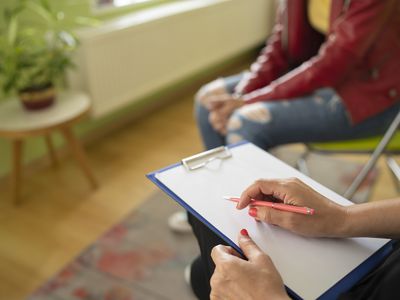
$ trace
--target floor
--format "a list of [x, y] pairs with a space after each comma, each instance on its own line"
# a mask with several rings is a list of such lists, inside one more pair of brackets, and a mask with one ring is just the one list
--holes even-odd
[[22, 196], [24, 203], [16, 208], [11, 204], [7, 181], [0, 183], [0, 299], [22, 299], [41, 283], [52, 275], [107, 229], [121, 219], [144, 200], [156, 187], [145, 178], [146, 173], [177, 161], [201, 150], [201, 145], [192, 119], [191, 106], [191, 99], [186, 98], [158, 111], [150, 116], [138, 121], [103, 140], [94, 144], [87, 149], [91, 164], [100, 182], [100, 188], [95, 191], [90, 190], [85, 179], [71, 159], [64, 159], [57, 170], [49, 167], [39, 170], [34, 174], [25, 174]]
[[[144, 176], [147, 172], [178, 161], [182, 158], [198, 152], [202, 149], [192, 115], [192, 94], [145, 117], [140, 119], [109, 136], [91, 145], [87, 149], [91, 164], [100, 182], [100, 188], [95, 191], [90, 190], [85, 179], [70, 158], [63, 159], [58, 169], [44, 167], [32, 170], [25, 174], [23, 192], [23, 204], [17, 207], [11, 204], [7, 180], [0, 181], [0, 299], [22, 299], [74, 257], [108, 228], [120, 220], [145, 199], [155, 188]], [[390, 177], [383, 166], [379, 181], [373, 192], [371, 200], [387, 198], [397, 195]]]

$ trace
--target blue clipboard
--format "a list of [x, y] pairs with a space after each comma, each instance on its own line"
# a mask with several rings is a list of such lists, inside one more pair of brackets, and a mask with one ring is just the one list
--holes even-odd
[[[395, 242], [391, 240], [384, 245], [371, 256], [363, 262], [316, 299], [327, 300], [337, 299], [339, 295], [348, 291], [383, 261], [393, 250], [393, 246]], [[243, 253], [239, 247], [230, 239], [214, 226], [206, 219], [189, 205], [158, 179], [157, 179], [156, 174], [162, 173], [173, 168], [184, 165], [186, 162], [180, 162], [147, 174], [146, 177], [150, 180], [170, 197], [204, 224], [243, 256]], [[302, 299], [296, 292], [286, 286], [287, 291], [290, 296], [295, 299]], [[240, 146], [249, 143], [246, 141], [227, 146], [229, 148], [239, 147]], [[209, 160], [206, 155], [205, 161]], [[195, 168], [200, 167], [197, 164]]]

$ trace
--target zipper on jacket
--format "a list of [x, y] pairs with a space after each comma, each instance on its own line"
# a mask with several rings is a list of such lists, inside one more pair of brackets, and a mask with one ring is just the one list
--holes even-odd
[[[351, 0], [344, 0], [342, 11], [342, 15], [345, 11], [346, 13], [349, 8]], [[334, 1], [336, 0], [332, 0]]]
[[280, 4], [282, 5], [281, 7], [286, 10], [285, 11], [283, 14], [283, 21], [284, 27], [282, 31], [282, 47], [286, 53], [287, 56], [288, 54], [288, 14], [288, 9], [287, 0], [280, 0], [284, 3]]

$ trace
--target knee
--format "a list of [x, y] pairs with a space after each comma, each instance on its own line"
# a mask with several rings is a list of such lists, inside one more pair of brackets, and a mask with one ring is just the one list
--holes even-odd
[[239, 142], [243, 140], [249, 140], [246, 136], [247, 129], [244, 127], [246, 127], [242, 119], [242, 117], [239, 111], [237, 109], [230, 117], [227, 123], [226, 129], [227, 131], [226, 138], [227, 144], [231, 144]]
[[196, 107], [199, 106], [205, 106], [203, 105], [204, 99], [205, 91], [207, 87], [207, 85], [203, 85], [196, 93], [194, 97], [194, 103]]
[[202, 126], [208, 124], [209, 122], [209, 111], [198, 99], [198, 97], [196, 93], [194, 107], [194, 112], [195, 118], [197, 122], [198, 126]]
[[271, 147], [271, 142], [269, 137], [270, 125], [272, 118], [269, 109], [264, 104], [260, 103], [261, 104], [255, 103], [257, 104], [247, 105], [235, 111], [230, 118], [227, 124], [227, 134], [226, 139], [229, 144], [235, 143], [246, 140], [255, 144], [260, 147], [266, 149]]

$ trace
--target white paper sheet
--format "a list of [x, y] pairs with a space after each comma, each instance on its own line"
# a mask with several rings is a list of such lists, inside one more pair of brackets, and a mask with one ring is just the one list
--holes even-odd
[[156, 178], [161, 182], [232, 241], [236, 243], [238, 234], [242, 228], [246, 228], [250, 235], [263, 250], [270, 255], [277, 268], [281, 274], [286, 285], [304, 299], [314, 299], [322, 294], [385, 244], [389, 240], [364, 238], [348, 239], [319, 239], [305, 238], [291, 233], [277, 227], [254, 221], [252, 217], [248, 216], [247, 209], [240, 211], [236, 210], [234, 203], [222, 199], [223, 196], [239, 196], [243, 190], [256, 180], [262, 178], [280, 178], [297, 177], [330, 199], [345, 206], [352, 203], [252, 144], [248, 143], [231, 149], [233, 157], [223, 161], [214, 161], [206, 167], [193, 171], [187, 171], [182, 165], [156, 174]]

